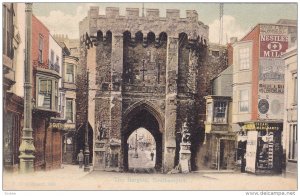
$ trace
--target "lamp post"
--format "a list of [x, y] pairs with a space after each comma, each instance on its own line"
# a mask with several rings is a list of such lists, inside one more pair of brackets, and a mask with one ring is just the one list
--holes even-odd
[[89, 94], [89, 70], [87, 70], [87, 85], [86, 83], [87, 87], [87, 94], [86, 111], [86, 119], [85, 136], [85, 142], [84, 159], [84, 172], [86, 172], [90, 171], [89, 162], [89, 158], [90, 154], [88, 140], [88, 110]]
[[135, 136], [136, 134], [135, 147], [135, 151], [134, 158], [138, 158], [137, 145], [138, 147], [137, 138], [137, 131], [136, 129]]
[[32, 67], [31, 63], [32, 63], [31, 59], [32, 37], [32, 3], [25, 3], [26, 9], [25, 7], [26, 17], [26, 35], [25, 39], [26, 47], [25, 59], [25, 63], [24, 94], [24, 123], [23, 134], [21, 140], [21, 144], [19, 148], [20, 154], [19, 158], [20, 160], [20, 173], [29, 173], [34, 171], [34, 161], [35, 155], [34, 157], [35, 148], [33, 143], [32, 114]]

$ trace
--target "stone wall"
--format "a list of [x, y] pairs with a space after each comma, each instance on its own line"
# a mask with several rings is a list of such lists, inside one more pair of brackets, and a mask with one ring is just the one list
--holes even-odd
[[[208, 41], [208, 27], [198, 20], [198, 14], [194, 11], [187, 11], [187, 18], [179, 18], [179, 10], [168, 10], [165, 18], [159, 17], [158, 9], [147, 9], [145, 17], [139, 17], [139, 10], [131, 8], [126, 9], [126, 16], [119, 16], [119, 8], [106, 8], [106, 15], [99, 15], [99, 8], [91, 7], [87, 17], [80, 24], [81, 42], [88, 49], [96, 46], [96, 73], [91, 73], [96, 75], [95, 86], [96, 90], [95, 99], [95, 127], [99, 127], [96, 122], [105, 122], [109, 136], [105, 142], [116, 144], [121, 139], [128, 112], [142, 104], [158, 119], [160, 128], [163, 132], [162, 151], [164, 172], [169, 171], [178, 164], [179, 152], [179, 145], [181, 141], [182, 126], [186, 121], [192, 135], [191, 139], [192, 147], [192, 168], [196, 169], [200, 162], [201, 143], [204, 139], [204, 135], [205, 105], [204, 96], [210, 94], [211, 86], [210, 80], [216, 76], [227, 67], [226, 58], [226, 53], [222, 53], [221, 57], [216, 59], [209, 56], [207, 45]], [[123, 144], [127, 141], [121, 141], [121, 147], [110, 147], [112, 152], [119, 158], [119, 166], [121, 169], [124, 159]], [[80, 61], [83, 73], [86, 65], [86, 55], [82, 48]], [[79, 112], [78, 118], [83, 118], [84, 110]], [[84, 92], [84, 84], [82, 82], [80, 92]], [[96, 156], [105, 156], [101, 150]], [[101, 157], [95, 159], [105, 162]]]

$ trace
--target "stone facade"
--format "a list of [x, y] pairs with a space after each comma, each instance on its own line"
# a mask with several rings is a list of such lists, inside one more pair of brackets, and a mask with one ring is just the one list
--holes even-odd
[[[185, 122], [191, 137], [191, 163], [192, 169], [196, 169], [197, 162], [196, 158], [201, 143], [199, 125], [204, 131], [205, 109], [205, 101], [203, 97], [209, 94], [210, 80], [226, 68], [227, 64], [220, 66], [218, 61], [209, 64], [208, 44], [208, 27], [198, 20], [198, 15], [196, 11], [188, 10], [186, 18], [180, 18], [179, 10], [168, 10], [165, 18], [159, 17], [159, 9], [146, 9], [146, 17], [139, 17], [139, 9], [127, 8], [127, 16], [119, 16], [119, 8], [106, 8], [106, 15], [99, 15], [99, 7], [91, 7], [86, 18], [80, 22], [80, 33], [81, 37], [80, 54], [77, 83], [79, 89], [77, 107], [77, 122], [84, 122], [87, 113], [83, 103], [88, 103], [88, 120], [94, 133], [93, 137], [94, 143], [93, 151], [94, 157], [93, 161], [94, 169], [117, 170], [128, 170], [128, 159], [127, 140], [131, 133], [140, 127], [146, 128], [154, 137], [157, 145], [156, 152], [157, 158], [155, 167], [159, 171], [166, 172], [172, 170], [179, 162], [180, 144], [182, 140], [182, 128]], [[87, 85], [87, 69], [89, 73], [89, 91], [86, 91]]]

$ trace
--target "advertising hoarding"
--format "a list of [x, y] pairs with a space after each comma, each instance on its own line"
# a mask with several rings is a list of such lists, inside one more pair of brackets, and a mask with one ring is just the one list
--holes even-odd
[[282, 119], [284, 111], [284, 82], [285, 66], [284, 61], [280, 56], [287, 50], [289, 41], [288, 30], [287, 26], [273, 25], [260, 25], [260, 56], [259, 60], [258, 93], [258, 119]]

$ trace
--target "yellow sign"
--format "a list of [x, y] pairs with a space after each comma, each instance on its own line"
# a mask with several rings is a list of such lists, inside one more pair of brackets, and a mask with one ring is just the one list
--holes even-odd
[[64, 124], [60, 123], [51, 123], [51, 127], [54, 128], [60, 129], [64, 129]]
[[282, 126], [282, 123], [275, 123], [259, 122], [253, 122], [245, 124], [242, 127], [243, 130], [256, 130], [261, 131], [259, 130], [272, 131], [277, 131], [281, 130]]

